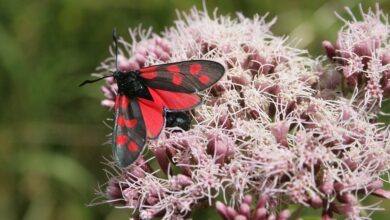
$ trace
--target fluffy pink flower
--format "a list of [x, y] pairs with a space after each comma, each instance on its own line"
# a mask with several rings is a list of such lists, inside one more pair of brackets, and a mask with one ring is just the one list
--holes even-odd
[[380, 105], [384, 97], [389, 97], [390, 93], [390, 85], [388, 81], [388, 73], [390, 70], [388, 63], [388, 58], [390, 53], [389, 46], [390, 27], [387, 20], [387, 16], [379, 9], [378, 3], [374, 11], [370, 9], [365, 13], [361, 7], [361, 15], [362, 19], [360, 22], [347, 7], [347, 10], [352, 18], [352, 21], [341, 18], [345, 23], [339, 32], [335, 45], [328, 41], [323, 41], [323, 46], [327, 55], [336, 65], [336, 70], [342, 73], [346, 80], [350, 89], [355, 89], [364, 95], [363, 105], [369, 109], [374, 105]]
[[[265, 17], [256, 16], [247, 18], [240, 14], [235, 17], [212, 15], [194, 9], [188, 14], [182, 14], [175, 24], [160, 36], [154, 35], [149, 31], [131, 30], [132, 44], [122, 41], [119, 64], [121, 70], [130, 70], [154, 64], [192, 59], [207, 59], [219, 62], [227, 68], [227, 75], [208, 91], [203, 92], [204, 103], [191, 112], [192, 124], [188, 131], [166, 127], [157, 140], [149, 140], [147, 147], [153, 156], [146, 154], [126, 169], [119, 170], [119, 175], [110, 179], [104, 196], [110, 203], [132, 209], [134, 219], [151, 219], [156, 216], [165, 219], [186, 219], [199, 204], [215, 207], [223, 219], [287, 219], [292, 211], [284, 210], [293, 204], [322, 210], [322, 219], [332, 219], [336, 213], [352, 219], [367, 218], [362, 211], [376, 209], [372, 207], [362, 207], [358, 201], [368, 195], [374, 195], [389, 199], [389, 193], [382, 188], [380, 176], [388, 171], [390, 163], [389, 138], [387, 129], [375, 123], [376, 115], [359, 104], [367, 105], [372, 99], [383, 99], [383, 89], [387, 87], [387, 68], [390, 58], [384, 50], [388, 34], [388, 25], [382, 22], [383, 13], [379, 11], [363, 13], [364, 21], [346, 21], [346, 26], [340, 30], [337, 48], [328, 42], [323, 43], [327, 54], [336, 64], [325, 66], [308, 56], [305, 51], [289, 46], [283, 38], [273, 35], [269, 29], [275, 20], [267, 23]], [[365, 79], [366, 96], [360, 94], [362, 86], [351, 98], [336, 92], [336, 87], [324, 79], [341, 83], [338, 71], [354, 86], [361, 86], [361, 79]], [[102, 104], [108, 107], [113, 107], [117, 86], [109, 78], [102, 89], [106, 98]], [[109, 57], [99, 68], [105, 74], [115, 68], [114, 57]]]

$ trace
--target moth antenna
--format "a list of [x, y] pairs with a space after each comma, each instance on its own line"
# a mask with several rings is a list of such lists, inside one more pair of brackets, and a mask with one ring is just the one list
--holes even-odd
[[104, 76], [100, 78], [92, 80], [86, 80], [79, 85], [79, 87], [84, 86], [86, 84], [88, 84], [96, 82], [105, 78], [112, 77], [114, 76], [112, 75], [106, 75], [108, 76]]
[[115, 46], [115, 57], [116, 71], [118, 71], [118, 43], [116, 35], [116, 28], [114, 28], [112, 34], [113, 39]]

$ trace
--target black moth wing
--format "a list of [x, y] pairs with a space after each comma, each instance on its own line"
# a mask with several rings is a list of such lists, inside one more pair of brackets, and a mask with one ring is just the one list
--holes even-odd
[[140, 69], [140, 77], [144, 79], [145, 85], [151, 88], [164, 90], [185, 93], [192, 93], [204, 90], [210, 87], [214, 84], [224, 75], [225, 69], [220, 63], [214, 61], [204, 60], [189, 60], [191, 61], [186, 61], [152, 66]]
[[116, 101], [115, 118], [115, 123], [113, 133], [112, 147], [113, 151], [114, 157], [118, 164], [122, 167], [126, 167], [132, 163], [137, 159], [141, 152], [145, 144], [146, 140], [146, 132], [145, 125], [140, 108], [139, 104], [137, 99], [130, 99], [123, 95], [118, 96]]

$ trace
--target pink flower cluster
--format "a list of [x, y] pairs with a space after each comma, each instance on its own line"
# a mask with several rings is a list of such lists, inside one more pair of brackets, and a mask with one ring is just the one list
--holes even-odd
[[[222, 217], [229, 220], [254, 219], [287, 219], [294, 210], [289, 210], [291, 204], [321, 210], [323, 219], [332, 219], [336, 213], [351, 219], [369, 219], [365, 211], [377, 210], [375, 206], [363, 207], [360, 201], [370, 194], [390, 199], [390, 193], [384, 189], [382, 175], [387, 173], [390, 167], [390, 155], [389, 132], [383, 125], [376, 123], [376, 114], [355, 104], [376, 98], [383, 99], [387, 87], [386, 74], [387, 63], [386, 42], [389, 28], [380, 11], [363, 13], [363, 21], [353, 20], [340, 30], [337, 50], [328, 41], [323, 44], [334, 65], [325, 65], [310, 57], [305, 51], [289, 46], [283, 38], [273, 35], [269, 29], [274, 21], [266, 22], [264, 17], [245, 18], [241, 13], [235, 17], [214, 15], [194, 9], [188, 14], [182, 14], [172, 27], [159, 37], [148, 32], [131, 30], [132, 45], [122, 40], [119, 63], [120, 70], [131, 70], [155, 64], [193, 59], [207, 59], [217, 61], [224, 65], [227, 71], [226, 76], [211, 89], [202, 93], [205, 102], [192, 112], [192, 125], [188, 132], [166, 127], [157, 140], [149, 140], [147, 147], [151, 153], [146, 153], [124, 171], [117, 168], [118, 176], [112, 176], [108, 183], [104, 196], [107, 202], [133, 210], [133, 219], [151, 219], [158, 216], [164, 219], [188, 219], [195, 208], [202, 206], [215, 207]], [[335, 87], [330, 81], [335, 82], [339, 70], [348, 81], [350, 86], [364, 85], [366, 96], [359, 95], [360, 90], [350, 95], [343, 93], [329, 93]], [[114, 105], [116, 86], [113, 81], [107, 80], [103, 90], [106, 97], [102, 104], [110, 108]], [[106, 74], [116, 67], [112, 56], [101, 65], [100, 70]], [[257, 204], [253, 209], [252, 203]]]
[[390, 51], [388, 42], [390, 35], [390, 30], [386, 16], [379, 8], [378, 3], [375, 11], [370, 10], [366, 13], [361, 9], [362, 20], [360, 22], [348, 9], [353, 21], [344, 20], [345, 24], [339, 32], [335, 45], [328, 41], [322, 43], [328, 57], [336, 66], [335, 70], [341, 72], [346, 81], [347, 86], [351, 89], [357, 89], [364, 93], [364, 104], [369, 106], [374, 105], [381, 105], [382, 99], [390, 97]]

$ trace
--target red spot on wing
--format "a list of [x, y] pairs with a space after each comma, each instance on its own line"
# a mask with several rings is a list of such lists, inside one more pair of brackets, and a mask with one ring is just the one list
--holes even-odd
[[200, 97], [198, 95], [194, 94], [181, 93], [163, 90], [149, 88], [149, 91], [155, 102], [156, 103], [163, 106], [168, 109], [173, 110], [183, 110], [192, 108], [198, 105], [201, 101]]
[[127, 147], [130, 152], [138, 152], [139, 147], [138, 146], [134, 141], [130, 141]]
[[137, 123], [137, 119], [133, 118], [134, 119], [125, 120], [124, 122], [126, 126], [126, 127], [130, 128], [134, 128], [135, 127]]
[[192, 75], [196, 75], [200, 73], [202, 69], [202, 68], [200, 64], [191, 64], [190, 67], [190, 72]]
[[122, 96], [116, 96], [115, 107], [115, 109], [119, 109], [117, 108], [119, 107]]
[[151, 72], [155, 72], [157, 68], [157, 66], [152, 66], [148, 67], [142, 68], [139, 70], [141, 73]]
[[208, 75], [201, 75], [198, 79], [202, 84], [207, 85], [210, 81], [210, 79]]
[[148, 73], [144, 73], [140, 74], [140, 77], [147, 79], [152, 79], [157, 77], [158, 76], [157, 72], [146, 72]]
[[129, 104], [129, 100], [126, 96], [122, 96], [121, 103], [121, 105], [120, 105], [122, 109], [128, 109]]
[[137, 119], [134, 118], [132, 119], [127, 120], [126, 118], [121, 115], [118, 115], [117, 120], [116, 122], [118, 126], [122, 127], [126, 126], [128, 128], [133, 128], [135, 127], [137, 123]]
[[128, 139], [129, 138], [125, 135], [118, 135], [116, 138], [116, 144], [119, 145], [123, 145], [127, 143]]
[[124, 127], [125, 125], [125, 120], [126, 120], [123, 116], [119, 114], [117, 118], [117, 121], [116, 122], [119, 127]]
[[180, 73], [180, 67], [178, 65], [174, 64], [172, 65], [170, 65], [166, 67], [166, 70], [172, 74], [172, 83], [176, 85], [180, 85], [182, 82], [182, 77]]
[[180, 85], [182, 82], [182, 76], [179, 74], [174, 74], [173, 76], [172, 83], [178, 85]]
[[174, 64], [175, 65], [170, 65], [165, 68], [170, 72], [174, 74], [175, 73], [179, 73], [180, 71], [180, 69], [178, 65]]
[[152, 101], [146, 99], [140, 98], [138, 98], [139, 104], [141, 110], [145, 125], [148, 137], [151, 138], [156, 138], [160, 133], [162, 129], [164, 124], [163, 111], [163, 107], [160, 102], [156, 102], [156, 100]]

